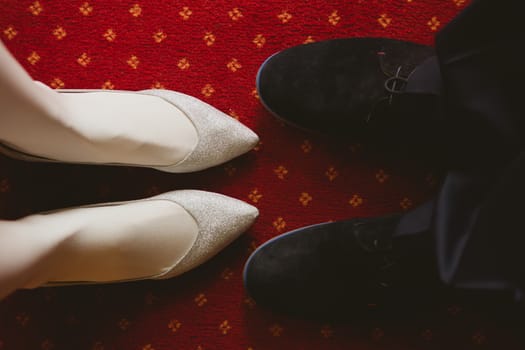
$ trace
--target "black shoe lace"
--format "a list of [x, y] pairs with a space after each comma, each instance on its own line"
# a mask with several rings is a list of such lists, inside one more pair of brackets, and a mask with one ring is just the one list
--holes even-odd
[[387, 54], [383, 51], [378, 51], [377, 54], [381, 70], [388, 78], [385, 80], [384, 85], [385, 90], [388, 92], [388, 95], [382, 98], [375, 103], [372, 107], [366, 118], [366, 122], [370, 123], [375, 113], [380, 105], [388, 104], [386, 105], [391, 107], [395, 95], [402, 94], [407, 85], [408, 81], [407, 77], [401, 76], [402, 66], [398, 66], [394, 73], [389, 72], [385, 67], [384, 56]]
[[358, 242], [364, 250], [371, 254], [377, 255], [378, 262], [375, 270], [374, 276], [370, 276], [370, 283], [376, 286], [380, 289], [385, 289], [390, 287], [396, 282], [399, 271], [399, 257], [392, 251], [392, 237], [390, 236], [393, 232], [393, 226], [392, 222], [398, 222], [393, 216], [393, 221], [387, 219], [381, 224], [371, 225], [365, 222], [356, 222], [354, 225], [354, 233]]

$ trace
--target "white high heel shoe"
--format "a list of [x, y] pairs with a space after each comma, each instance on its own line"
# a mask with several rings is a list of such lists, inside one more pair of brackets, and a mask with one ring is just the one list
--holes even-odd
[[[74, 162], [81, 164], [91, 164], [148, 167], [167, 172], [178, 173], [198, 171], [224, 163], [251, 150], [258, 142], [258, 136], [252, 131], [241, 123], [208, 104], [191, 96], [168, 90], [147, 90], [135, 92], [128, 91], [98, 90], [56, 90], [60, 93], [69, 94], [110, 93], [132, 94], [156, 96], [174, 106], [174, 118], [182, 113], [191, 123], [195, 129], [198, 137], [197, 143], [189, 153], [181, 160], [173, 164], [162, 166], [150, 164], [133, 164], [121, 162]], [[31, 154], [3, 141], [0, 145], [0, 151], [6, 155], [20, 160], [43, 162], [68, 162], [57, 159]], [[146, 114], [143, 118], [149, 118]], [[164, 127], [160, 124], [159, 129]]]
[[258, 136], [252, 131], [236, 120], [213, 107], [193, 97], [184, 94], [166, 90], [145, 90], [140, 93], [148, 94], [160, 97], [173, 104], [183, 111], [193, 124], [198, 134], [199, 140], [197, 146], [188, 154], [186, 158], [178, 163], [168, 167], [156, 167], [156, 169], [171, 172], [190, 172], [204, 169], [213, 166], [221, 164], [245, 153], [255, 147], [259, 140]]
[[[44, 286], [51, 286], [124, 282], [148, 279], [166, 279], [180, 275], [196, 267], [210, 259], [250, 227], [258, 215], [258, 210], [245, 202], [219, 194], [195, 190], [180, 190], [166, 193], [142, 200], [127, 202], [103, 204], [90, 207], [82, 207], [77, 209], [112, 207], [140, 203], [167, 201], [182, 207], [196, 224], [197, 232], [175, 232], [171, 238], [159, 237], [158, 229], [144, 230], [136, 227], [141, 225], [132, 225], [128, 236], [125, 235], [116, 242], [110, 236], [109, 245], [105, 246], [107, 234], [90, 227], [87, 231], [76, 233], [67, 247], [67, 252], [60, 255], [60, 266], [75, 264], [80, 261], [82, 273], [70, 269], [65, 273], [58, 273], [58, 277], [51, 277]], [[160, 249], [166, 256], [166, 247], [174, 242], [181, 242], [182, 246], [177, 248], [173, 256], [165, 257], [160, 265], [150, 266], [157, 257]], [[136, 272], [132, 271], [123, 275], [117, 275], [123, 266], [137, 266], [155, 270], [147, 276], [136, 276]], [[143, 261], [121, 261], [126, 254], [142, 249], [147, 251], [141, 251], [139, 255], [145, 257]], [[135, 220], [140, 214], [134, 214], [128, 206], [129, 213]], [[115, 267], [110, 263], [99, 261], [106, 259], [111, 262], [116, 262]], [[157, 249], [149, 247], [151, 240]], [[165, 230], [166, 223], [158, 226]], [[95, 241], [99, 236], [103, 242]], [[175, 217], [178, 222], [181, 217]], [[166, 261], [173, 262], [166, 265]], [[98, 270], [92, 266], [99, 266]], [[178, 227], [172, 231], [177, 231]]]

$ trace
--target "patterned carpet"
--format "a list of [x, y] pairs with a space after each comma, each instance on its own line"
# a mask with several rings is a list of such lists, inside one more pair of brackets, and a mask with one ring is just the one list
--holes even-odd
[[274, 52], [298, 44], [332, 38], [363, 36], [383, 36], [431, 44], [434, 34], [468, 3], [464, 0], [333, 0], [209, 1], [39, 0], [0, 0], [0, 38], [33, 77], [55, 88], [127, 89], [168, 88], [196, 96], [236, 118], [259, 133], [262, 142], [252, 152], [225, 165], [199, 173], [174, 175], [147, 169], [69, 165], [31, 164], [0, 157], [0, 218], [15, 218], [39, 211], [82, 204], [139, 198], [174, 189], [192, 188], [220, 192], [249, 202], [260, 208], [261, 216], [251, 230], [210, 262], [178, 279], [156, 282], [151, 281], [101, 286], [51, 288], [17, 292], [0, 303], [0, 350], [117, 349], [158, 350], [171, 349], [208, 350], [215, 349], [494, 349], [522, 349], [524, 345], [515, 329], [456, 303], [436, 304], [432, 313], [415, 318], [400, 314], [394, 321], [374, 318], [342, 324], [296, 320], [260, 309], [243, 291], [241, 271], [246, 258], [259, 244], [281, 233], [313, 223], [406, 210], [432, 196], [438, 188], [441, 177], [440, 171], [411, 161], [390, 159], [350, 140], [338, 141], [299, 131], [281, 124], [262, 108], [255, 91], [255, 75], [260, 64]]

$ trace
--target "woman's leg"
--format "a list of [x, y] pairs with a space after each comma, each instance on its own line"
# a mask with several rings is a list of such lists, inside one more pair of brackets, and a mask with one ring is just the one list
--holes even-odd
[[102, 283], [139, 279], [164, 279], [177, 276], [190, 270], [210, 259], [249, 228], [259, 214], [256, 208], [242, 201], [215, 193], [193, 190], [181, 190], [164, 193], [147, 199], [129, 202], [102, 204], [97, 206], [68, 209], [46, 214], [34, 215], [15, 221], [0, 221], [0, 298], [19, 288], [33, 288], [49, 282], [69, 283], [82, 282]]
[[43, 215], [34, 215], [15, 221], [0, 221], [0, 299], [18, 288], [34, 288], [51, 281], [95, 281], [99, 282], [143, 278], [158, 275], [175, 264], [186, 254], [193, 244], [199, 231], [197, 224], [191, 215], [182, 207], [176, 203], [164, 200], [146, 200], [115, 205], [70, 209]]
[[27, 153], [64, 161], [98, 163], [121, 163], [145, 165], [172, 165], [185, 158], [197, 143], [198, 137], [195, 127], [182, 111], [159, 97], [127, 92], [60, 93], [34, 81], [30, 77], [0, 42], [0, 136], [0, 141]]

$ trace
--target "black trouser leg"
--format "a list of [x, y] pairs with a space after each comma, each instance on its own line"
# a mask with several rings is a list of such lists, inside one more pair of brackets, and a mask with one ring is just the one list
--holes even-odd
[[514, 290], [520, 295], [520, 287], [523, 283], [521, 248], [525, 242], [525, 226], [520, 216], [525, 213], [525, 205], [520, 202], [525, 196], [525, 157], [522, 152], [525, 133], [525, 117], [522, 106], [525, 76], [525, 66], [522, 62], [522, 46], [525, 42], [525, 28], [521, 25], [519, 1], [476, 0], [437, 35], [436, 47], [443, 84], [442, 109], [444, 123], [441, 136], [446, 145], [451, 162], [451, 168], [436, 199], [434, 209], [427, 207], [418, 214], [408, 213], [399, 226], [397, 236], [417, 232], [414, 228], [425, 226], [421, 222], [428, 224], [435, 239], [435, 247], [440, 275], [443, 281], [453, 286], [485, 289]]

